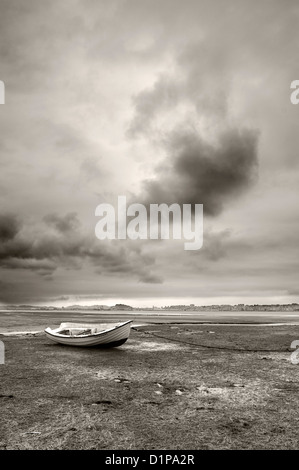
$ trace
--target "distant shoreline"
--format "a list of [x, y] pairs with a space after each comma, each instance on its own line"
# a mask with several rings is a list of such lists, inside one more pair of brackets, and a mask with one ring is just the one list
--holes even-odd
[[113, 312], [117, 311], [130, 312], [173, 312], [177, 311], [182, 312], [190, 312], [194, 313], [199, 312], [234, 312], [238, 313], [247, 312], [295, 312], [299, 311], [299, 303], [292, 303], [290, 304], [252, 304], [222, 305], [197, 306], [193, 304], [187, 305], [174, 305], [170, 306], [146, 308], [147, 307], [134, 307], [122, 304], [116, 304], [115, 306], [97, 305], [88, 306], [74, 305], [58, 307], [54, 306], [18, 305], [0, 305], [0, 311], [22, 311], [26, 310], [31, 311], [67, 311], [74, 312], [79, 311], [102, 312]]

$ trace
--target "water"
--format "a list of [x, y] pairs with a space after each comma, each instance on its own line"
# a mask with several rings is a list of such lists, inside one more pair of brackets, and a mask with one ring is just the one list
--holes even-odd
[[92, 323], [113, 322], [129, 320], [134, 320], [134, 324], [157, 323], [203, 323], [246, 324], [250, 323], [257, 324], [274, 324], [278, 323], [299, 324], [299, 312], [288, 312], [284, 311], [268, 312], [238, 312], [222, 311], [210, 312], [160, 311], [108, 311], [104, 312], [78, 311], [63, 310], [63, 311], [40, 310], [36, 311], [28, 310], [2, 310], [0, 313], [0, 333], [16, 331], [38, 331], [42, 330], [48, 326], [52, 327], [57, 326], [63, 321], [72, 322], [88, 322]]

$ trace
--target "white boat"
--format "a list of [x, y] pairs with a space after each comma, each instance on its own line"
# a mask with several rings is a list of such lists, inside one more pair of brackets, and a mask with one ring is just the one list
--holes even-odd
[[95, 346], [100, 347], [116, 347], [126, 342], [130, 334], [132, 320], [120, 323], [94, 324], [62, 323], [57, 329], [46, 328], [45, 331], [46, 337], [57, 343], [74, 346], [87, 347], [91, 347]]

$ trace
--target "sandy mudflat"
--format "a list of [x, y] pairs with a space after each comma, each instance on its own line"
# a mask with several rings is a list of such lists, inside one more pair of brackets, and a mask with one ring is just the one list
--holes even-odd
[[290, 343], [299, 338], [299, 326], [255, 326], [201, 325], [178, 325], [157, 324], [139, 327], [132, 332], [127, 344], [115, 349], [84, 349], [54, 345], [43, 334], [15, 336], [0, 336], [5, 345], [6, 353], [5, 365], [0, 365], [0, 448], [5, 449], [241, 449], [297, 449], [299, 440], [298, 421], [299, 366], [290, 362]]

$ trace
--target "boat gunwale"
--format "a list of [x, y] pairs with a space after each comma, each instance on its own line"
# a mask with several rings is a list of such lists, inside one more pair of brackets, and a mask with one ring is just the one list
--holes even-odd
[[130, 323], [133, 323], [133, 319], [128, 321], [124, 322], [115, 327], [92, 334], [79, 335], [75, 336], [65, 335], [58, 333], [57, 333], [49, 327], [44, 330], [45, 333], [50, 335], [50, 336], [63, 338], [72, 339], [77, 339], [84, 338], [101, 336], [102, 335], [116, 330]]

